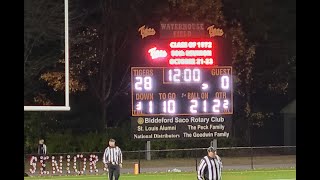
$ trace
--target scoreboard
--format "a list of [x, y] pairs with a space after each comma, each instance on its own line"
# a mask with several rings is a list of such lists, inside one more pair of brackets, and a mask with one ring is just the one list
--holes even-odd
[[132, 138], [138, 140], [175, 139], [208, 138], [226, 138], [230, 137], [232, 116], [233, 112], [233, 88], [232, 67], [227, 65], [219, 65], [224, 60], [218, 58], [217, 48], [218, 44], [211, 39], [195, 39], [185, 40], [169, 40], [151, 44], [144, 49], [146, 53], [146, 59], [149, 64], [143, 66], [131, 67], [131, 122]]
[[132, 116], [146, 116], [167, 115], [171, 116], [176, 115], [209, 115], [232, 114], [233, 110], [232, 87], [232, 67], [198, 68], [182, 68], [160, 67], [134, 67], [131, 69], [132, 99]]

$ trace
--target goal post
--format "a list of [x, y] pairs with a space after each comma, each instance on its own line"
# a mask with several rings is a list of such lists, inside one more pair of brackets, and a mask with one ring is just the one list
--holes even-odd
[[70, 111], [70, 107], [64, 106], [24, 106], [24, 111]]
[[24, 106], [24, 111], [70, 111], [69, 98], [69, 32], [68, 13], [68, 0], [64, 0], [64, 14], [65, 28], [64, 32], [65, 36], [65, 105], [63, 106]]

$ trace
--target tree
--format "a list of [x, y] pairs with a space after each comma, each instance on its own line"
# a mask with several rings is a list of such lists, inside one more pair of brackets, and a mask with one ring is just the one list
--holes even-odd
[[[53, 93], [51, 89], [46, 86], [45, 82], [41, 80], [41, 74], [49, 70], [57, 68], [57, 63], [60, 57], [64, 55], [64, 0], [54, 0], [50, 1], [42, 0], [25, 0], [24, 13], [24, 105], [52, 105], [57, 102], [60, 96], [58, 93]], [[28, 152], [35, 150], [31, 149], [36, 145], [39, 138], [43, 138], [46, 134], [56, 130], [59, 124], [56, 118], [58, 114], [47, 112], [25, 112], [24, 124], [25, 140], [25, 147]], [[79, 16], [84, 14], [73, 15], [75, 8], [78, 8], [73, 3], [69, 1], [69, 13], [72, 18], [69, 18], [70, 23], [76, 20], [80, 24]]]
[[[92, 88], [95, 96], [98, 100], [100, 105], [101, 111], [100, 124], [101, 130], [108, 125], [107, 113], [107, 109], [110, 104], [112, 100], [118, 94], [122, 92], [120, 91], [117, 92], [115, 86], [116, 81], [114, 76], [116, 75], [115, 71], [117, 66], [122, 65], [118, 63], [123, 63], [123, 59], [121, 59], [119, 55], [124, 52], [124, 49], [127, 44], [131, 27], [129, 26], [131, 25], [126, 19], [128, 14], [124, 14], [124, 10], [125, 6], [118, 1], [111, 1], [101, 0], [99, 5], [101, 5], [97, 12], [101, 15], [97, 26], [99, 39], [97, 43], [97, 47], [99, 52], [98, 57], [98, 70], [96, 74], [89, 79]], [[122, 79], [127, 75], [129, 67], [128, 66], [123, 68], [121, 72], [125, 74]], [[118, 86], [121, 90], [125, 85], [122, 80]], [[130, 11], [126, 12], [130, 14]]]
[[[137, 0], [128, 2], [124, 1], [106, 0], [101, 0], [96, 4], [88, 4], [86, 10], [89, 14], [83, 19], [84, 23], [80, 25], [71, 24], [77, 26], [69, 35], [73, 35], [69, 45], [72, 50], [72, 54], [70, 58], [71, 91], [75, 92], [84, 91], [90, 92], [95, 97], [100, 108], [100, 114], [98, 126], [101, 131], [108, 125], [107, 111], [110, 104], [115, 98], [124, 93], [128, 93], [130, 82], [129, 74], [128, 51], [127, 46], [128, 42], [136, 31], [136, 23], [135, 19], [128, 19], [128, 17], [135, 17], [132, 6], [138, 6], [141, 2]], [[62, 59], [57, 65], [62, 67], [54, 71], [49, 71], [42, 74], [41, 78], [47, 82], [49, 86], [53, 86], [54, 90], [60, 91], [64, 90], [64, 74], [62, 70], [64, 60]], [[83, 7], [86, 5], [84, 1]]]
[[40, 85], [37, 81], [38, 74], [46, 67], [52, 65], [57, 57], [61, 52], [59, 42], [62, 36], [61, 28], [63, 28], [63, 4], [60, 4], [55, 1], [50, 1], [50, 2], [43, 0], [36, 1], [32, 0], [25, 0], [24, 17], [24, 74], [25, 86], [24, 90], [25, 100], [25, 104], [32, 101], [33, 97], [39, 93], [39, 89], [37, 89]]
[[[226, 5], [230, 8], [226, 11], [230, 17], [235, 17], [243, 23], [246, 35], [251, 43], [256, 44], [257, 54], [255, 63], [254, 82], [258, 88], [264, 89], [276, 94], [286, 94], [288, 85], [288, 80], [289, 76], [294, 77], [295, 72], [296, 42], [296, 33], [295, 29], [296, 23], [296, 6], [295, 1], [283, 0], [285, 1], [278, 1], [262, 0], [260, 1], [246, 0], [240, 3], [235, 1], [225, 0]], [[238, 11], [234, 11], [234, 9], [239, 9]], [[291, 75], [288, 74], [289, 71]]]
[[[43, 83], [39, 79], [41, 74], [51, 68], [57, 68], [55, 66], [59, 59], [64, 53], [64, 1], [58, 0], [47, 1], [45, 0], [25, 0], [24, 17], [24, 75], [25, 85], [24, 89], [25, 101], [25, 105], [27, 104], [34, 105], [34, 103], [41, 105], [51, 105], [53, 102], [48, 98], [46, 90]], [[79, 15], [73, 17], [74, 9], [77, 7], [71, 2], [69, 2], [69, 14], [72, 18], [68, 21], [74, 21], [75, 19], [79, 20]], [[48, 76], [42, 79], [50, 78]]]
[[254, 73], [253, 80], [255, 85], [253, 92], [257, 101], [261, 101], [262, 100], [258, 97], [265, 96], [260, 93], [268, 93], [282, 95], [286, 95], [288, 88], [288, 81], [289, 77], [294, 77], [295, 72], [296, 36], [296, 6], [295, 1], [287, 1], [289, 0], [280, 1], [260, 0], [262, 1], [245, 0], [240, 3], [236, 1], [224, 0], [227, 8], [225, 12], [231, 18], [236, 18], [242, 22], [247, 37], [250, 42], [256, 45], [256, 54], [253, 73]]
[[295, 1], [290, 1], [286, 0], [282, 1], [260, 0], [262, 1], [247, 0], [241, 1], [224, 0], [225, 6], [225, 13], [229, 19], [235, 18], [242, 22], [244, 31], [250, 43], [255, 44], [256, 50], [255, 59], [253, 63], [252, 80], [251, 95], [252, 99], [251, 103], [253, 108], [252, 113], [249, 119], [251, 126], [257, 126], [262, 127], [265, 122], [272, 118], [276, 119], [281, 108], [291, 101], [295, 96], [295, 84], [296, 48], [295, 50], [296, 42], [295, 38], [296, 34], [295, 28], [296, 22], [296, 6]]

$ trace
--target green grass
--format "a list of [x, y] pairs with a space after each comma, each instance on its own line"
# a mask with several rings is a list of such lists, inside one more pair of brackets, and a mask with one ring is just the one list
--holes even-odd
[[[253, 170], [239, 171], [241, 170], [233, 171], [226, 171], [222, 173], [223, 180], [286, 180], [292, 180], [296, 179], [296, 169], [261, 169], [257, 170]], [[154, 174], [152, 173], [135, 175], [127, 174], [122, 174], [120, 178], [122, 180], [151, 180], [149, 179], [156, 180], [196, 180], [196, 172], [193, 173], [160, 173]], [[84, 175], [82, 176], [62, 176], [40, 177], [25, 177], [24, 180], [45, 180], [49, 179], [54, 180], [107, 180], [107, 175], [94, 176], [90, 175]]]

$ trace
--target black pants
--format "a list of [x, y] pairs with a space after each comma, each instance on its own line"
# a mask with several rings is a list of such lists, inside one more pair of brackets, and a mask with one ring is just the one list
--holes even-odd
[[109, 180], [113, 180], [113, 175], [115, 178], [115, 180], [118, 180], [120, 176], [120, 169], [119, 165], [114, 165], [110, 164], [108, 165], [109, 175]]

